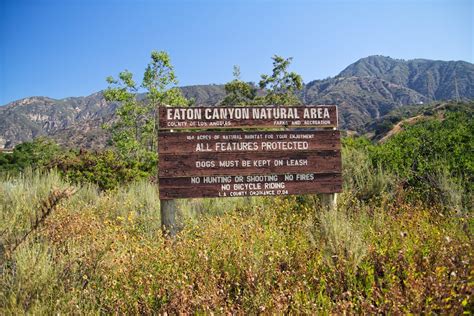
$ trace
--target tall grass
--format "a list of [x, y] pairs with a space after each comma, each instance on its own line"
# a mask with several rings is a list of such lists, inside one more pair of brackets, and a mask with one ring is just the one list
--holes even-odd
[[359, 199], [367, 201], [382, 194], [393, 193], [397, 181], [395, 175], [382, 169], [380, 165], [374, 166], [366, 150], [348, 146], [343, 148], [343, 154], [342, 152], [343, 162], [344, 190], [354, 192]]
[[314, 234], [318, 234], [314, 242], [322, 247], [324, 258], [328, 264], [336, 266], [341, 263], [346, 265], [352, 272], [356, 272], [359, 265], [367, 252], [367, 246], [363, 238], [364, 231], [364, 227], [357, 227], [357, 223], [350, 219], [348, 215], [340, 208], [335, 210], [322, 210], [317, 213], [318, 225], [316, 225]]
[[19, 236], [29, 230], [37, 217], [40, 210], [40, 204], [48, 195], [53, 188], [66, 188], [67, 184], [60, 178], [59, 174], [53, 171], [45, 174], [38, 171], [28, 170], [16, 177], [8, 177], [0, 183], [0, 218], [0, 233], [3, 239], [11, 241]]
[[[338, 209], [334, 211], [323, 210], [314, 199], [296, 197], [244, 199], [205, 199], [179, 202], [187, 223], [175, 240], [164, 239], [160, 232], [159, 197], [155, 187], [145, 182], [136, 182], [112, 191], [100, 192], [92, 185], [77, 186], [75, 195], [62, 201], [40, 228], [36, 230], [0, 266], [0, 314], [84, 314], [229, 313], [253, 314], [258, 313], [442, 313], [459, 314], [472, 308], [472, 237], [465, 227], [473, 222], [465, 213], [455, 216], [441, 216], [437, 210], [406, 202], [401, 190], [389, 190], [391, 182], [383, 180], [384, 185], [375, 184], [367, 191], [359, 191], [360, 182], [345, 183], [346, 191], [340, 196]], [[70, 186], [53, 172], [46, 174], [34, 173], [1, 181], [1, 227], [6, 231], [0, 238], [4, 245], [29, 228], [37, 208], [54, 187], [65, 188]], [[356, 163], [344, 167], [358, 173]]]

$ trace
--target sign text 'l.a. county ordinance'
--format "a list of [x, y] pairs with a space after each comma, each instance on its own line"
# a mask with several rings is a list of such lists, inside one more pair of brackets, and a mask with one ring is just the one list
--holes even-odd
[[301, 106], [285, 107], [281, 106], [249, 107], [238, 106], [232, 107], [159, 107], [159, 125], [160, 129], [188, 129], [211, 128], [233, 128], [256, 127], [337, 127], [338, 123], [337, 111], [336, 106], [320, 105], [322, 106]]

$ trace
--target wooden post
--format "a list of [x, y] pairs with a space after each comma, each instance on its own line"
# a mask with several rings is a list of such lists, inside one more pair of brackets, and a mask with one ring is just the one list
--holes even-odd
[[[162, 231], [164, 236], [169, 237], [174, 237], [178, 233], [179, 229], [177, 218], [177, 205], [176, 200], [164, 200], [160, 199], [160, 205], [161, 225]], [[170, 132], [174, 132], [172, 129]], [[158, 146], [160, 145], [158, 142]], [[159, 175], [158, 176], [159, 179]]]
[[[322, 194], [320, 195], [322, 207], [330, 211], [332, 211], [336, 210], [337, 206], [337, 193], [330, 193], [328, 194]], [[336, 126], [335, 128], [334, 126], [333, 130], [337, 130]]]
[[161, 225], [164, 236], [174, 237], [178, 233], [179, 229], [177, 218], [177, 205], [176, 200], [160, 200]]
[[337, 205], [337, 193], [332, 193], [328, 194], [322, 194], [320, 195], [322, 207], [327, 209], [331, 211], [333, 211], [336, 209]]

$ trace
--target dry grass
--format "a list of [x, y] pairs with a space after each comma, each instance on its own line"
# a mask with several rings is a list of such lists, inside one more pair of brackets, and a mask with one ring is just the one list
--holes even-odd
[[[282, 198], [268, 198], [251, 201], [227, 199], [216, 204], [214, 200], [197, 201], [195, 205], [185, 205], [190, 219], [181, 234], [173, 241], [165, 240], [160, 233], [156, 191], [146, 183], [137, 183], [113, 192], [98, 194], [92, 186], [80, 188], [74, 196], [62, 201], [1, 267], [0, 288], [0, 314], [30, 313], [34, 314], [69, 313], [81, 314], [100, 313], [152, 314], [157, 313], [316, 313], [443, 313], [458, 314], [472, 309], [473, 268], [472, 219], [468, 217], [442, 215], [435, 210], [403, 202], [403, 191], [381, 196], [375, 201], [363, 202], [349, 191], [341, 196], [339, 210], [332, 212], [320, 210], [316, 199]], [[22, 195], [38, 196], [38, 201], [47, 197], [47, 193], [33, 192], [37, 186], [27, 179], [3, 182], [1, 188], [10, 197], [6, 202], [22, 215], [33, 210], [23, 202]], [[3, 225], [10, 227], [2, 241], [31, 225], [30, 216], [4, 217]], [[28, 181], [30, 192], [16, 190], [13, 186], [26, 187]], [[54, 181], [38, 178], [35, 183], [40, 185]], [[66, 188], [68, 184], [55, 181], [56, 186]], [[206, 207], [213, 210], [210, 215], [205, 213]]]

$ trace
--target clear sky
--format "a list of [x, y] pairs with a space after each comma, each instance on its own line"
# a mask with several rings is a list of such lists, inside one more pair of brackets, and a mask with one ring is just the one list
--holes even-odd
[[232, 79], [232, 65], [240, 64], [243, 81], [259, 81], [259, 74], [271, 72], [271, 55], [276, 54], [295, 57], [291, 69], [301, 74], [305, 82], [335, 75], [348, 65], [360, 58], [376, 54], [405, 59], [421, 58], [445, 60], [462, 60], [473, 62], [473, 35], [474, 1], [468, 0], [392, 0], [274, 1], [236, 1], [227, 0], [215, 1], [75, 0], [0, 0], [0, 105], [25, 97], [38, 95], [56, 98], [87, 95], [105, 88], [105, 78], [127, 68], [140, 79], [153, 49], [169, 51], [181, 85], [224, 83]]

